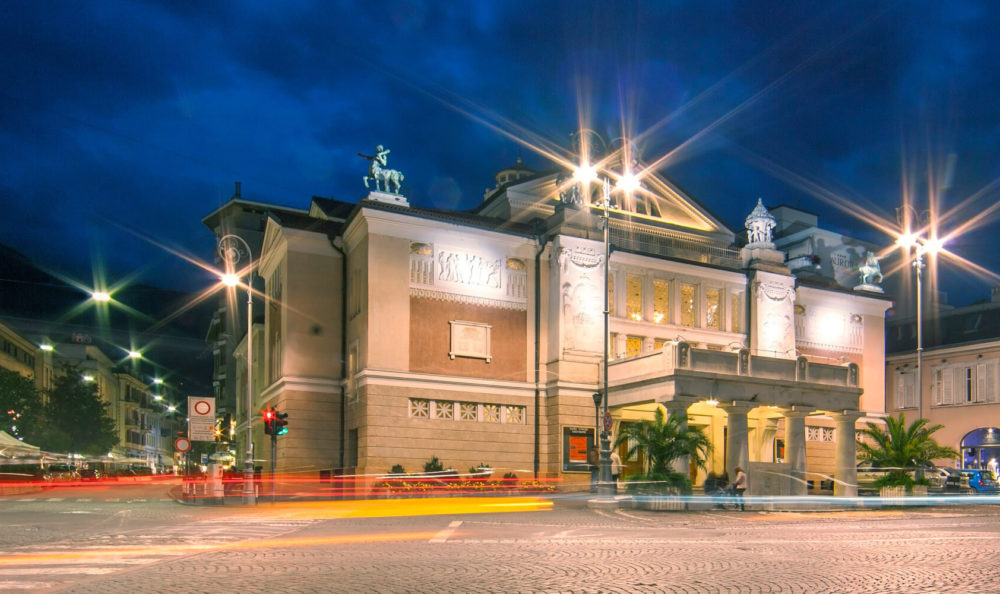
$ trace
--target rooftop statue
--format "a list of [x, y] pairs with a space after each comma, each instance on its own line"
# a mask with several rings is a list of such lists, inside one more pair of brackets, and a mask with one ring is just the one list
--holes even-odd
[[873, 252], [867, 250], [865, 258], [865, 263], [859, 267], [861, 286], [866, 287], [871, 287], [876, 286], [883, 281], [883, 276], [880, 270], [880, 265], [879, 260]]
[[762, 199], [758, 197], [758, 202], [756, 206], [745, 220], [745, 225], [748, 235], [748, 247], [764, 247], [773, 248], [772, 237], [772, 232], [776, 224], [774, 216], [769, 213], [762, 203]]
[[384, 191], [399, 194], [401, 185], [404, 179], [403, 175], [400, 171], [386, 168], [387, 162], [387, 156], [391, 150], [383, 148], [383, 145], [377, 145], [373, 156], [365, 155], [359, 152], [357, 155], [370, 161], [369, 174], [363, 178], [366, 189], [370, 187], [368, 183], [371, 179], [374, 183], [376, 191]]

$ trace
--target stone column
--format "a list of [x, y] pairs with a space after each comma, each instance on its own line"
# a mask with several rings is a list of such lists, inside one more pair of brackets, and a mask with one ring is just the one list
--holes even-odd
[[749, 462], [748, 425], [747, 418], [748, 412], [754, 407], [735, 402], [731, 404], [720, 404], [719, 407], [727, 412], [726, 471], [731, 482], [735, 477], [735, 468], [739, 466], [749, 475]]
[[811, 411], [799, 410], [797, 406], [792, 409], [784, 412], [785, 420], [785, 437], [786, 459], [790, 467], [791, 481], [789, 493], [793, 495], [806, 495], [808, 491], [808, 486], [806, 482], [806, 432], [805, 419]]
[[857, 419], [865, 415], [858, 411], [842, 411], [844, 412], [831, 415], [836, 424], [836, 439], [834, 483], [834, 495], [849, 497], [857, 495], [857, 471], [855, 427]]

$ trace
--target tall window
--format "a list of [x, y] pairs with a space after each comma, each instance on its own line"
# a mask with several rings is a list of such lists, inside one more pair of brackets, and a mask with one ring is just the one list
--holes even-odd
[[626, 278], [626, 316], [631, 319], [638, 321], [642, 321], [642, 314], [643, 292], [642, 290], [643, 278], [638, 276], [628, 275]]
[[714, 330], [720, 330], [721, 298], [721, 290], [717, 289], [709, 289], [705, 291], [706, 299], [706, 328]]
[[744, 327], [743, 318], [744, 314], [743, 293], [734, 293], [731, 294], [731, 331], [737, 333], [744, 331]]
[[683, 283], [680, 288], [680, 304], [681, 308], [680, 319], [680, 325], [688, 327], [692, 327], [696, 326], [696, 316], [697, 312], [696, 307], [696, 286]]
[[630, 357], [641, 354], [642, 348], [643, 338], [636, 336], [628, 336], [626, 343], [626, 356]]
[[916, 376], [914, 372], [910, 371], [898, 372], [896, 375], [896, 408], [900, 409], [909, 408], [917, 408], [917, 398], [915, 386], [916, 384]]
[[669, 323], [669, 282], [665, 280], [653, 280], [653, 322], [659, 324]]

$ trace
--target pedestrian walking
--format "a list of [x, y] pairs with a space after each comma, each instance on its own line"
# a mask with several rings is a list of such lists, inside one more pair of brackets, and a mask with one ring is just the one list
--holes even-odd
[[617, 451], [612, 451], [610, 458], [612, 479], [614, 482], [617, 490], [617, 484], [620, 478], [623, 467], [621, 459]]
[[743, 495], [747, 487], [747, 475], [741, 467], [737, 466], [735, 469], [736, 474], [732, 484], [731, 485], [731, 489], [735, 499], [738, 503], [741, 511], [745, 510]]

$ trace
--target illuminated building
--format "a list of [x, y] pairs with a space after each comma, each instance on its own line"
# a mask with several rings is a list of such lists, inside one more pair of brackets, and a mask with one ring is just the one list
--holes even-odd
[[[314, 197], [307, 212], [276, 208], [267, 213], [258, 262], [267, 302], [254, 374], [262, 383], [253, 405], [288, 411], [289, 433], [278, 440], [278, 470], [330, 470], [376, 475], [398, 464], [413, 472], [433, 457], [460, 471], [485, 463], [501, 473], [563, 479], [565, 488], [582, 488], [590, 481], [585, 452], [594, 439], [594, 393], [602, 389], [604, 250], [599, 184], [567, 191], [568, 172], [535, 173], [520, 163], [497, 174], [497, 184], [472, 211], [419, 208], [397, 193], [373, 192], [356, 204]], [[609, 271], [610, 323], [609, 406], [613, 434], [624, 424], [651, 417], [656, 406], [688, 413], [689, 423], [702, 427], [716, 445], [708, 470], [718, 472], [749, 467], [750, 493], [804, 493], [809, 482], [820, 488], [824, 476], [838, 476], [837, 494], [853, 493], [855, 422], [884, 410], [884, 313], [891, 302], [877, 290], [856, 290], [857, 277], [795, 268], [778, 246], [795, 244], [797, 258], [809, 256], [796, 238], [770, 237], [775, 218], [749, 198], [739, 200], [740, 216], [773, 222], [747, 241], [669, 180], [647, 175], [639, 192], [615, 198], [609, 210], [611, 254]], [[240, 356], [235, 345], [222, 356]], [[778, 220], [797, 215], [785, 208]]]

